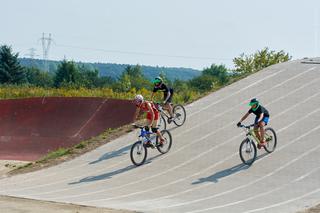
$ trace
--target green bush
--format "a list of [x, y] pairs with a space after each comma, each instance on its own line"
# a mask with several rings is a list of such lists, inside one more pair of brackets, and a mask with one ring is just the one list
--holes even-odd
[[258, 51], [251, 55], [246, 55], [243, 53], [238, 57], [234, 58], [233, 61], [235, 65], [236, 71], [241, 72], [247, 73], [251, 73], [256, 72], [271, 65], [284, 62], [291, 60], [292, 57], [287, 53], [286, 53], [282, 50], [278, 52], [277, 52], [266, 47], [267, 48], [261, 49], [263, 50]]

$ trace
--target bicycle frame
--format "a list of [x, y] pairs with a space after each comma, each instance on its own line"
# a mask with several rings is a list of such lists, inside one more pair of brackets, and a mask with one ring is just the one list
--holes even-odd
[[146, 137], [149, 133], [150, 135], [150, 132], [145, 130], [141, 127], [140, 129], [140, 133], [139, 137]]
[[[241, 142], [239, 149], [239, 154], [241, 159], [244, 164], [249, 165], [250, 165], [256, 160], [257, 156], [257, 148], [260, 149], [263, 147], [266, 152], [268, 153], [272, 153], [275, 149], [277, 143], [277, 139], [275, 131], [270, 127], [266, 128], [266, 132], [265, 136], [266, 144], [265, 144], [261, 146], [260, 142], [258, 138], [255, 134], [255, 129], [251, 127], [255, 126], [253, 124], [248, 126], [242, 125], [240, 123], [239, 127], [243, 128], [246, 134], [246, 138]], [[270, 145], [270, 141], [272, 141], [271, 143]]]
[[246, 136], [250, 141], [254, 141], [257, 145], [259, 143], [259, 139], [257, 137], [254, 132], [254, 129], [250, 128], [254, 126], [255, 125], [250, 125], [248, 126], [243, 126], [245, 133], [246, 131]]
[[144, 144], [147, 143], [147, 142], [152, 140], [151, 136], [154, 135], [155, 135], [155, 133], [144, 130], [144, 128], [142, 127], [138, 127], [140, 128], [140, 132], [139, 137], [138, 135], [140, 141]]
[[130, 156], [131, 160], [134, 165], [139, 166], [143, 164], [147, 158], [148, 148], [152, 148], [152, 149], [156, 148], [161, 154], [165, 154], [166, 153], [170, 150], [172, 143], [172, 137], [169, 131], [167, 130], [162, 130], [161, 133], [164, 138], [164, 140], [162, 140], [158, 141], [159, 137], [158, 139], [157, 133], [151, 132], [149, 130], [145, 130], [145, 127], [140, 126], [136, 125], [132, 125], [136, 128], [140, 128], [140, 132], [137, 132], [138, 140], [132, 144], [130, 152]]
[[160, 105], [162, 104], [157, 104], [158, 108], [158, 110], [160, 113], [161, 114], [168, 118], [170, 118], [170, 116], [168, 114], [168, 110], [163, 107], [163, 106]]
[[[166, 108], [159, 103], [155, 103], [159, 112], [161, 116], [161, 118], [160, 120], [164, 119], [164, 121], [167, 117], [168, 121], [168, 123], [169, 125], [172, 121], [176, 126], [182, 126], [184, 123], [186, 119], [186, 112], [185, 108], [181, 105], [179, 104], [175, 105], [170, 103], [171, 106], [173, 107], [172, 112], [172, 117], [169, 111], [165, 109]], [[165, 126], [166, 128], [166, 125]]]

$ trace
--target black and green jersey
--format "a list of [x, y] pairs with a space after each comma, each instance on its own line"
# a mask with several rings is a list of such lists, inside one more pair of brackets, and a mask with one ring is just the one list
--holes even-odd
[[269, 113], [267, 109], [260, 105], [259, 105], [257, 109], [254, 111], [253, 111], [251, 107], [250, 110], [248, 112], [249, 114], [252, 113], [256, 115], [256, 117], [260, 117], [260, 116], [263, 112], [265, 118], [266, 117], [270, 117]]
[[169, 91], [172, 97], [173, 91], [173, 89], [171, 88], [169, 88], [164, 84], [163, 83], [159, 86], [155, 86], [153, 90], [154, 93], [158, 91], [162, 91], [164, 94], [164, 100], [167, 96]]

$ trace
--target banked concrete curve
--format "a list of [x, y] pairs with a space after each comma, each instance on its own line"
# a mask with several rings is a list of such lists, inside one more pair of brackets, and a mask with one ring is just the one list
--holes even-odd
[[[140, 167], [132, 166], [129, 155], [130, 146], [136, 139], [136, 133], [133, 132], [80, 157], [57, 166], [32, 173], [6, 178], [0, 180], [0, 194], [44, 200], [149, 212], [238, 212], [277, 212], [282, 213], [299, 211], [320, 202], [320, 147], [319, 143], [320, 127], [320, 66], [316, 64], [303, 64], [300, 60], [274, 65], [186, 106], [188, 117], [185, 125], [179, 128], [171, 128], [173, 139], [172, 151], [165, 155], [161, 155], [155, 150], [150, 150], [147, 163]], [[257, 97], [269, 111], [271, 115], [270, 125], [278, 132], [278, 145], [276, 151], [270, 155], [260, 150], [258, 159], [250, 168], [241, 163], [238, 153], [239, 145], [244, 137], [243, 132], [236, 127], [236, 122], [248, 109], [247, 102], [253, 97]], [[251, 122], [254, 117], [250, 117], [246, 123]]]
[[129, 100], [123, 100], [88, 97], [41, 97], [37, 98], [29, 98], [0, 100], [0, 160], [15, 160], [34, 161], [45, 155], [49, 152], [61, 147], [69, 147], [89, 138], [97, 135], [109, 128], [116, 128], [120, 126], [131, 122], [135, 108]]

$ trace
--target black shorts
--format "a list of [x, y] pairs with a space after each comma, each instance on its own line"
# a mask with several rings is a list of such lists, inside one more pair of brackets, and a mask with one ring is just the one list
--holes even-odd
[[[170, 96], [166, 102], [166, 105], [168, 103], [172, 103], [173, 91], [171, 88], [170, 92]], [[163, 100], [165, 101], [167, 97], [165, 95]]]

